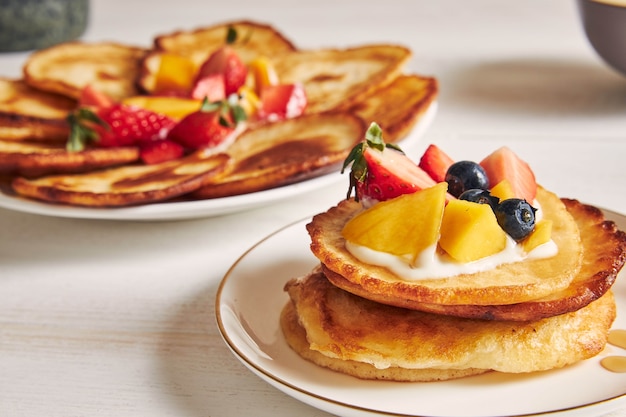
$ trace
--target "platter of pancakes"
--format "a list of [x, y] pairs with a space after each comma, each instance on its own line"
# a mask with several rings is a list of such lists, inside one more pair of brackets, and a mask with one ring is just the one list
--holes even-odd
[[[76, 41], [59, 44], [30, 54], [24, 62], [21, 79], [0, 78], [0, 207], [36, 214], [63, 217], [126, 220], [180, 219], [224, 214], [270, 203], [324, 186], [335, 180], [342, 161], [354, 144], [362, 139], [365, 127], [375, 118], [386, 128], [388, 140], [409, 148], [430, 125], [437, 111], [438, 83], [435, 77], [415, 73], [408, 65], [413, 53], [403, 45], [386, 43], [303, 49], [272, 25], [248, 20], [239, 20], [155, 34], [151, 45], [132, 45], [102, 41]], [[92, 147], [76, 152], [65, 151], [69, 131], [66, 116], [76, 109], [86, 87], [94, 88], [120, 103], [145, 103], [144, 97], [167, 96], [158, 90], [160, 62], [173, 55], [199, 66], [225, 42], [226, 33], [233, 28], [246, 37], [234, 47], [244, 62], [249, 64], [259, 57], [269, 58], [281, 83], [301, 83], [306, 93], [307, 105], [303, 114], [277, 121], [249, 118], [233, 143], [217, 150], [200, 149], [198, 153], [224, 153], [229, 157], [199, 163], [192, 158], [182, 158], [179, 164], [160, 163], [149, 169], [142, 168], [137, 147]], [[193, 171], [194, 175], [176, 175], [183, 171]]]
[[[434, 326], [449, 329], [450, 338], [465, 338], [469, 344], [473, 336], [484, 343], [493, 336], [485, 336], [473, 319], [459, 318], [433, 319], [430, 312], [397, 313], [402, 309], [391, 306], [382, 307], [348, 293], [320, 278], [319, 262], [310, 252], [311, 239], [306, 230], [310, 217], [281, 229], [252, 247], [229, 270], [220, 284], [216, 298], [216, 317], [220, 332], [230, 350], [251, 372], [281, 391], [307, 404], [336, 415], [357, 416], [389, 415], [416, 416], [503, 416], [534, 415], [583, 416], [607, 413], [626, 404], [626, 373], [610, 372], [601, 365], [601, 359], [610, 356], [626, 356], [624, 349], [608, 344], [585, 360], [562, 366], [558, 366], [559, 357], [565, 356], [560, 346], [537, 348], [521, 362], [515, 362], [515, 349], [507, 349], [507, 338], [520, 342], [511, 332], [525, 335], [520, 339], [539, 346], [543, 337], [567, 344], [578, 344], [576, 332], [581, 328], [573, 322], [597, 325], [603, 333], [611, 320], [613, 305], [617, 312], [611, 329], [626, 329], [626, 272], [621, 270], [607, 295], [574, 313], [566, 313], [549, 319], [522, 323], [507, 321], [494, 322], [499, 329], [492, 329], [499, 341], [492, 350], [492, 361], [505, 369], [514, 369], [519, 365], [540, 367], [542, 362], [557, 366], [553, 369], [529, 372], [502, 372], [473, 368], [453, 372], [434, 369], [416, 373], [418, 379], [411, 381], [412, 374], [401, 371], [383, 374], [386, 380], [376, 378], [375, 367], [366, 368], [350, 361], [337, 361], [310, 349], [294, 314], [304, 315], [307, 302], [312, 302], [315, 310], [323, 311], [331, 318], [322, 326], [347, 341], [359, 334], [340, 333], [342, 328], [351, 328], [351, 317], [372, 315], [368, 331], [398, 337], [396, 333], [383, 330], [394, 321], [414, 320], [419, 337]], [[605, 219], [615, 222], [618, 229], [626, 230], [626, 216], [602, 210]], [[449, 353], [433, 352], [432, 357], [457, 358], [454, 348], [450, 348]], [[294, 297], [298, 298], [298, 314], [288, 307]], [[438, 340], [435, 346], [453, 346], [455, 341]], [[422, 357], [428, 357], [429, 343], [420, 348]], [[607, 316], [607, 323], [597, 318]]]

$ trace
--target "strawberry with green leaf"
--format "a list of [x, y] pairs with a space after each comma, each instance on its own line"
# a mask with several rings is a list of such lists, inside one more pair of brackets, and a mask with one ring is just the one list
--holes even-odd
[[208, 58], [201, 66], [196, 76], [191, 94], [193, 98], [201, 99], [205, 97], [204, 93], [214, 91], [216, 84], [216, 76], [223, 78], [218, 82], [223, 82], [224, 90], [224, 97], [237, 93], [240, 87], [244, 85], [247, 77], [248, 69], [232, 45], [236, 42], [238, 36], [236, 30], [232, 27], [228, 27], [226, 37], [226, 44], [215, 51]]
[[350, 184], [347, 198], [351, 197], [353, 187], [355, 191], [355, 200], [359, 201], [365, 198], [381, 201], [391, 199], [403, 194], [413, 193], [418, 190], [430, 187], [437, 183], [411, 160], [403, 152], [397, 145], [385, 143], [382, 136], [382, 129], [374, 121], [367, 130], [365, 140], [353, 148], [343, 164], [342, 173], [351, 165]]
[[233, 95], [230, 99], [224, 100], [217, 102], [211, 102], [205, 99], [201, 107], [198, 111], [191, 113], [178, 122], [170, 131], [167, 138], [182, 145], [188, 149], [197, 149], [213, 147], [217, 146], [224, 142], [234, 131], [239, 124], [247, 119], [247, 115], [241, 106], [237, 102], [237, 96]]
[[68, 115], [67, 120], [70, 126], [70, 135], [67, 145], [68, 151], [79, 151], [90, 145], [102, 147], [135, 146], [143, 142], [162, 139], [175, 124], [175, 120], [165, 115], [133, 106], [117, 103], [109, 106], [97, 108], [93, 110], [83, 107]]

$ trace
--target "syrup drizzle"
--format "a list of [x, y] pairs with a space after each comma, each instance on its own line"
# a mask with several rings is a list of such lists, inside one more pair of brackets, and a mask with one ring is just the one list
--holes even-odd
[[[621, 373], [626, 373], [626, 356], [609, 356], [602, 359], [600, 363], [606, 369], [612, 372]], [[609, 332], [608, 339], [608, 343], [626, 350], [626, 330], [617, 329]]]

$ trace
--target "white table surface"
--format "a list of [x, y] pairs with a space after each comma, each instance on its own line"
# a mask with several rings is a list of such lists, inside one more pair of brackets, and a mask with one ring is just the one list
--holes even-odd
[[[229, 352], [219, 335], [214, 314], [216, 290], [227, 269], [249, 247], [283, 225], [326, 209], [344, 197], [347, 183], [341, 182], [316, 192], [244, 212], [197, 220], [154, 222], [123, 222], [47, 217], [0, 209], [0, 416], [117, 416], [149, 417], [312, 416], [328, 415], [277, 391], [253, 375]], [[293, 2], [283, 0], [210, 2], [197, 0], [153, 1], [92, 0], [91, 21], [83, 40], [114, 40], [148, 47], [154, 35], [198, 27], [232, 19], [249, 18], [274, 24], [300, 47], [345, 46], [382, 41], [406, 44], [415, 52], [408, 70], [440, 79], [439, 113], [420, 143], [406, 151], [417, 158], [428, 143], [435, 142], [455, 158], [478, 159], [501, 145], [509, 145], [532, 165], [541, 184], [562, 196], [571, 197], [626, 214], [626, 79], [606, 67], [592, 51], [583, 34], [573, 0], [531, 0], [512, 2], [489, 0], [457, 1], [389, 0], [377, 2], [324, 0]], [[26, 53], [0, 54], [0, 75], [18, 77]], [[626, 408], [611, 415], [626, 416]]]

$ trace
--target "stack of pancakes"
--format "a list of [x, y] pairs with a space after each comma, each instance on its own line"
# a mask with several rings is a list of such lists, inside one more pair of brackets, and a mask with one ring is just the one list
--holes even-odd
[[492, 270], [437, 279], [405, 280], [384, 268], [360, 262], [347, 251], [341, 232], [346, 222], [364, 208], [353, 200], [345, 200], [326, 212], [316, 215], [307, 226], [313, 252], [321, 264], [305, 276], [292, 279], [284, 286], [290, 298], [281, 315], [281, 327], [289, 345], [301, 356], [321, 366], [364, 379], [380, 379], [400, 381], [428, 381], [445, 380], [493, 371], [512, 373], [525, 373], [559, 368], [595, 356], [605, 347], [609, 330], [616, 316], [615, 300], [610, 289], [626, 259], [626, 234], [605, 218], [599, 209], [570, 199], [562, 199], [540, 187], [536, 196], [544, 216], [554, 222], [552, 238], [559, 248], [558, 255], [543, 259], [530, 259], [502, 265]]

